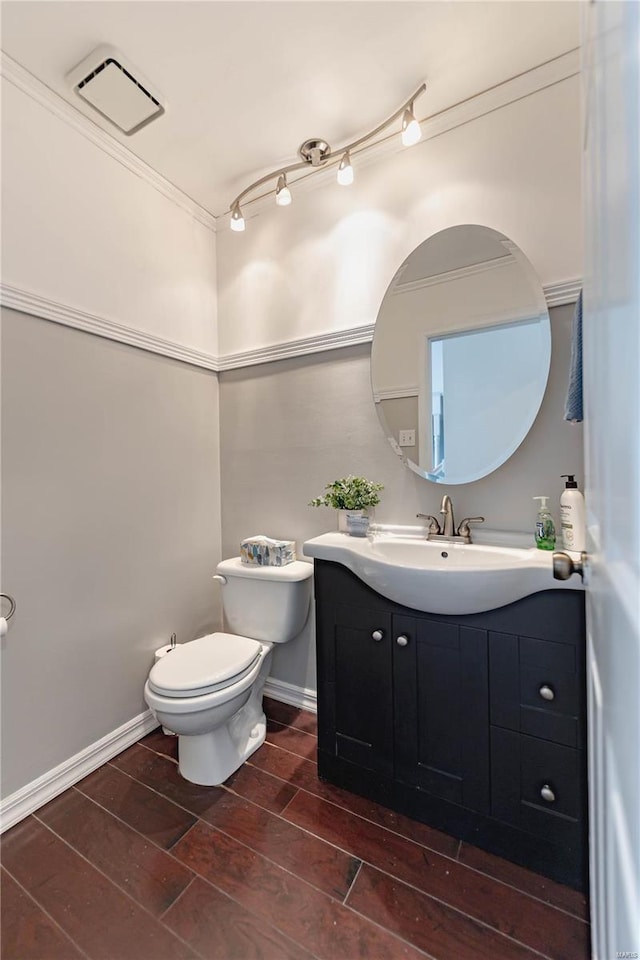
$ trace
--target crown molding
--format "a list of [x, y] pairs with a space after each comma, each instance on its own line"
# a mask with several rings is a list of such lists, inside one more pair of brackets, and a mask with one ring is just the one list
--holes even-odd
[[0, 304], [5, 307], [144, 350], [216, 372], [218, 368], [218, 362], [215, 356], [202, 352], [185, 345], [159, 337], [140, 329], [130, 327], [107, 318], [98, 316], [3, 283], [0, 286]]
[[[398, 153], [407, 149], [418, 149], [431, 139], [580, 74], [580, 55], [578, 49], [574, 49], [478, 94], [462, 102], [421, 120], [422, 140], [412, 148], [405, 148], [396, 134], [392, 134], [353, 155], [359, 169], [378, 161], [383, 156]], [[289, 177], [289, 184], [300, 194], [316, 189], [335, 178], [336, 163], [327, 167], [307, 173], [296, 180]], [[243, 217], [248, 221], [267, 209], [273, 210], [273, 190], [257, 198], [242, 203]], [[227, 210], [218, 215], [218, 231], [229, 230], [229, 214]]]
[[0, 75], [96, 146], [125, 167], [212, 232], [216, 232], [216, 217], [173, 184], [116, 139], [14, 60], [3, 52], [0, 58]]

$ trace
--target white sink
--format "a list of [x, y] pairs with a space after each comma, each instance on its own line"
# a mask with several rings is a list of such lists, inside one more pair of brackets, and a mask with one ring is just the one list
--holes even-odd
[[552, 569], [552, 552], [529, 548], [475, 544], [450, 544], [411, 537], [389, 536], [358, 538], [341, 533], [328, 533], [305, 542], [303, 551], [306, 556], [342, 563], [376, 592], [402, 605], [425, 612], [462, 615], [483, 612], [503, 606], [535, 593], [550, 589], [584, 589], [578, 576], [566, 581], [554, 580]]

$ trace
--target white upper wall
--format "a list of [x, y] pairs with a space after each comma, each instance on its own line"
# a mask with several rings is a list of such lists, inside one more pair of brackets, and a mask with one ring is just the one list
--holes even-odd
[[214, 232], [36, 100], [8, 80], [2, 79], [2, 241], [2, 283], [207, 354], [217, 355], [216, 276], [216, 236]]
[[297, 193], [290, 208], [264, 208], [257, 217], [248, 217], [246, 232], [238, 234], [222, 228], [218, 233], [218, 287], [219, 343], [221, 356], [291, 340], [373, 323], [388, 285], [400, 264], [427, 237], [454, 224], [473, 223], [491, 226], [516, 243], [531, 262], [543, 285], [582, 276], [579, 80], [571, 77], [439, 136], [359, 169], [355, 163], [355, 183], [347, 189], [328, 182], [317, 189]]

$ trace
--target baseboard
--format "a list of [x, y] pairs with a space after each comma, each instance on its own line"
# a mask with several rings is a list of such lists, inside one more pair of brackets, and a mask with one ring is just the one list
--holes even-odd
[[267, 680], [264, 687], [264, 695], [276, 700], [316, 713], [317, 711], [317, 695], [316, 690], [305, 688], [270, 677]]
[[159, 724], [148, 709], [51, 770], [7, 797], [0, 802], [0, 833], [14, 825], [134, 743]]

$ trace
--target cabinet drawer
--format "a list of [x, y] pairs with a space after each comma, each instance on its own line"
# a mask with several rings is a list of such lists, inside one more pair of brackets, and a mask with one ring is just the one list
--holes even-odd
[[583, 751], [494, 727], [491, 731], [491, 804], [492, 816], [530, 833], [554, 840], [566, 840], [578, 834], [585, 813], [584, 808], [583, 782], [585, 757]]
[[582, 663], [580, 653], [574, 646], [536, 639], [492, 633], [490, 637], [491, 696], [491, 720], [492, 724], [578, 749], [582, 746], [583, 732], [579, 721], [582, 697]]

